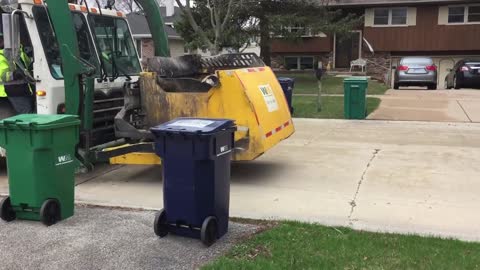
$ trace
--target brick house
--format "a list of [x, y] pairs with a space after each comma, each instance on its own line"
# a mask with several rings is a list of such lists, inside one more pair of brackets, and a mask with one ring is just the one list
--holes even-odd
[[349, 37], [337, 39], [336, 35], [306, 36], [298, 43], [294, 43], [279, 39], [275, 40], [272, 45], [272, 56], [277, 66], [289, 69], [312, 69], [319, 62], [334, 69], [350, 68], [350, 62], [360, 58], [368, 60], [367, 73], [380, 79], [387, 79], [391, 69], [398, 64], [399, 59], [403, 56], [419, 55], [432, 57], [440, 70], [439, 85], [443, 85], [448, 68], [452, 68], [455, 62], [466, 57], [480, 57], [480, 1], [474, 0], [336, 0], [330, 5], [334, 8], [342, 8], [344, 11], [364, 16], [364, 23], [353, 31]]
[[[127, 15], [127, 19], [130, 25], [133, 37], [136, 43], [138, 53], [141, 59], [146, 59], [154, 56], [154, 47], [151, 33], [146, 19], [144, 15], [139, 13], [132, 13]], [[183, 39], [180, 36], [175, 30], [173, 25], [175, 21], [179, 19], [181, 12], [178, 7], [171, 8], [167, 7], [161, 7], [161, 12], [165, 25], [165, 30], [168, 36], [171, 56], [179, 56], [185, 54], [185, 48]]]

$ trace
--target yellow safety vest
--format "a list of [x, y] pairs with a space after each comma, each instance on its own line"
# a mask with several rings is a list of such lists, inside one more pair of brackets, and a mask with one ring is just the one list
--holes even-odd
[[[4, 55], [4, 51], [0, 49], [0, 98], [3, 97], [7, 97], [7, 94], [5, 90], [5, 86], [4, 84], [8, 82], [12, 79], [12, 75], [13, 73], [10, 69], [9, 63], [7, 58]], [[31, 63], [31, 59], [28, 56], [23, 49], [23, 47], [21, 47], [20, 56], [21, 59], [26, 68], [30, 68], [29, 67]], [[31, 93], [32, 91], [30, 86], [29, 84], [29, 89]]]
[[6, 94], [4, 83], [9, 81], [11, 77], [12, 73], [10, 72], [10, 68], [8, 60], [4, 55], [4, 51], [0, 49], [0, 97], [7, 97], [7, 92]]

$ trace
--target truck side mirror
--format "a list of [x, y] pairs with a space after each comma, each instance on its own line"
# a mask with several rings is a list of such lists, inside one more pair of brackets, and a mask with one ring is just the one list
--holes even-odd
[[14, 61], [19, 58], [20, 50], [20, 26], [19, 15], [15, 15], [3, 13], [2, 16], [3, 29], [4, 41], [4, 50], [5, 56], [9, 61], [12, 65]]

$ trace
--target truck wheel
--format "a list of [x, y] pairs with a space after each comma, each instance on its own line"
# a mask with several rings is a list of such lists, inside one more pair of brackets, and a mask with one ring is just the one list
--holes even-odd
[[10, 197], [5, 197], [0, 203], [0, 218], [5, 221], [8, 222], [10, 222], [16, 219], [16, 213], [15, 213], [11, 204], [11, 202]]
[[1, 100], [0, 105], [0, 120], [11, 117], [16, 115], [16, 113], [15, 111], [9, 102], [6, 98], [1, 98], [6, 100]]
[[202, 225], [201, 232], [201, 240], [204, 245], [208, 247], [209, 247], [216, 242], [217, 238], [218, 230], [217, 220], [215, 217], [211, 216], [206, 218]]
[[[16, 115], [15, 111], [10, 103], [7, 98], [0, 98], [0, 120], [2, 120]], [[6, 165], [6, 156], [5, 151], [4, 149], [0, 149], [0, 168], [6, 168], [5, 163]]]
[[40, 219], [43, 224], [47, 226], [50, 226], [55, 224], [59, 221], [61, 220], [61, 207], [59, 202], [55, 199], [48, 199], [43, 203], [41, 208], [40, 211]]
[[168, 235], [169, 231], [168, 230], [167, 218], [166, 213], [167, 212], [163, 209], [157, 213], [155, 218], [154, 225], [154, 230], [155, 234], [161, 238], [162, 238]]

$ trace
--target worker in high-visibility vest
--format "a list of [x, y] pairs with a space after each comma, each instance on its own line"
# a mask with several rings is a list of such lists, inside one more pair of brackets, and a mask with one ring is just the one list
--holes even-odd
[[[32, 89], [25, 77], [25, 75], [17, 65], [12, 72], [8, 60], [5, 56], [3, 51], [4, 47], [3, 33], [0, 33], [0, 98], [3, 99], [7, 98], [11, 105], [18, 114], [34, 113], [33, 104], [33, 96]], [[30, 69], [31, 64], [31, 60], [21, 46], [20, 59], [21, 63], [26, 70]]]

